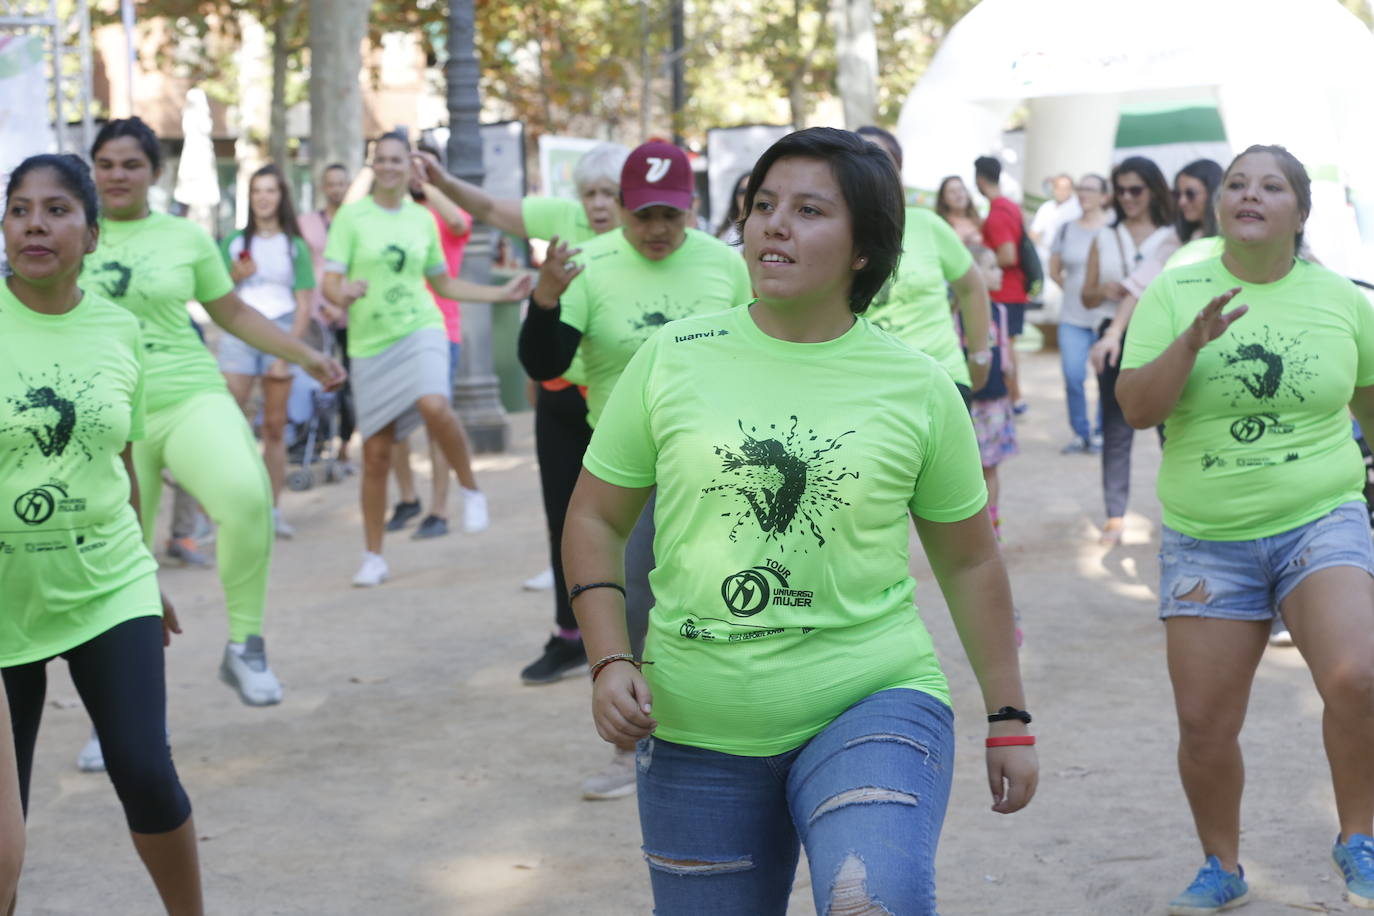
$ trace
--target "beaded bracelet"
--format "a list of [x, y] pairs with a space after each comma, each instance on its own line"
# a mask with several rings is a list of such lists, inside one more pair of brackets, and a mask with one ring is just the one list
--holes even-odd
[[642, 666], [653, 662], [636, 660], [634, 656], [628, 653], [618, 653], [604, 657], [593, 664], [590, 669], [591, 680], [594, 682], [604, 668], [615, 661], [625, 661], [635, 666], [637, 670], [642, 670]]
[[1036, 742], [1035, 736], [1029, 735], [1015, 736], [990, 737], [985, 740], [985, 747], [990, 748], [994, 748], [1012, 746], [1034, 746]]

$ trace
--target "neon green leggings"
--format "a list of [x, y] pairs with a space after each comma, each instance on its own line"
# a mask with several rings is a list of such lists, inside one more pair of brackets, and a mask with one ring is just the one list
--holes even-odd
[[217, 525], [217, 564], [224, 593], [231, 641], [241, 643], [250, 635], [261, 635], [274, 535], [270, 486], [265, 467], [244, 415], [227, 391], [200, 393], [181, 403], [146, 415], [146, 438], [133, 443], [133, 459], [138, 482], [145, 540], [152, 550], [159, 505], [163, 488], [162, 471], [165, 467]]

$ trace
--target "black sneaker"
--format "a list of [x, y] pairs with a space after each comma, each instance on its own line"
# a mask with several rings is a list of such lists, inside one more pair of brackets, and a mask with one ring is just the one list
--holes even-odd
[[438, 516], [431, 514], [424, 518], [411, 535], [412, 539], [425, 539], [443, 536], [449, 534], [449, 526], [447, 520]]
[[589, 668], [582, 639], [566, 639], [555, 634], [550, 637], [540, 658], [521, 671], [521, 681], [527, 685], [540, 685], [552, 683], [569, 676], [584, 672]]
[[392, 517], [386, 524], [385, 531], [398, 531], [403, 529], [409, 521], [419, 515], [421, 511], [421, 506], [419, 500], [408, 502], [399, 502], [395, 504]]

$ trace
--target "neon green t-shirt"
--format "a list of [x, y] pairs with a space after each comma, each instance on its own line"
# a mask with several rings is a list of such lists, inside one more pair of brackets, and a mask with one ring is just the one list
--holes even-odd
[[549, 240], [556, 236], [563, 242], [573, 245], [579, 244], [596, 236], [587, 219], [585, 210], [579, 202], [562, 198], [546, 197], [527, 197], [522, 199], [521, 209], [527, 235], [531, 238]]
[[1168, 270], [1193, 264], [1220, 256], [1224, 249], [1224, 240], [1219, 236], [1209, 236], [1188, 242], [1176, 250], [1165, 263], [1164, 269]]
[[128, 441], [144, 436], [144, 349], [137, 321], [127, 312], [88, 290], [75, 309], [58, 316], [42, 315], [21, 304], [0, 279], [0, 584], [0, 668], [42, 660], [76, 647], [130, 618], [161, 614], [155, 561], [144, 545], [141, 528], [130, 502], [130, 483], [120, 455]]
[[145, 351], [147, 410], [155, 413], [206, 391], [226, 391], [225, 383], [214, 358], [192, 326], [186, 308], [188, 301], [210, 302], [229, 294], [234, 287], [214, 240], [193, 221], [154, 212], [143, 219], [128, 221], [100, 220], [100, 240], [95, 252], [86, 256], [80, 281], [81, 288], [92, 291], [129, 310], [139, 319]]
[[617, 228], [582, 244], [580, 259], [585, 266], [561, 298], [560, 320], [583, 333], [579, 348], [587, 388], [588, 422], [593, 428], [623, 369], [641, 345], [668, 322], [745, 303], [753, 298], [746, 266], [737, 252], [713, 237], [691, 228], [681, 246], [658, 262], [641, 256]]
[[941, 366], [860, 318], [848, 332], [833, 341], [811, 344], [784, 342], [762, 333], [745, 307], [671, 323], [639, 350], [617, 385], [583, 461], [589, 473], [620, 487], [657, 486], [654, 595], [645, 655], [661, 739], [738, 755], [767, 756], [798, 747], [855, 702], [885, 688], [913, 687], [949, 703], [948, 688], [929, 635], [912, 605], [915, 583], [909, 572], [908, 513], [943, 523], [972, 517], [987, 502], [975, 436], [960, 394]]
[[[557, 236], [561, 242], [576, 245], [596, 237], [597, 233], [591, 228], [582, 204], [563, 198], [539, 197], [527, 197], [522, 200], [522, 215], [528, 237], [547, 240]], [[586, 374], [580, 350], [561, 378], [576, 384], [585, 384]]]
[[1227, 271], [1219, 257], [1164, 272], [1147, 288], [1130, 321], [1121, 368], [1137, 368], [1157, 358], [1188, 326], [1211, 299], [1230, 288], [1243, 287], [1228, 309], [1244, 304], [1251, 308], [1223, 334], [1200, 352], [1179, 401], [1166, 423], [1166, 441], [1157, 486], [1166, 524], [1185, 535], [1205, 540], [1246, 541], [1289, 531], [1320, 517], [1346, 501], [1362, 499], [1364, 468], [1347, 409], [1355, 388], [1374, 385], [1374, 308], [1351, 282], [1324, 268], [1300, 259], [1283, 279], [1267, 284], [1244, 283]]
[[395, 212], [379, 206], [371, 196], [341, 207], [331, 225], [324, 255], [327, 271], [343, 272], [349, 280], [363, 279], [368, 283], [367, 293], [349, 307], [348, 352], [349, 357], [372, 357], [415, 331], [430, 327], [443, 329], [443, 318], [425, 284], [427, 277], [447, 272], [434, 216], [426, 208], [407, 198]]
[[952, 320], [947, 284], [964, 275], [973, 265], [972, 256], [951, 227], [933, 211], [922, 207], [907, 207], [902, 255], [896, 272], [880, 303], [876, 303], [867, 316], [877, 325], [913, 348], [930, 355], [947, 370], [956, 383], [971, 386], [971, 378]]

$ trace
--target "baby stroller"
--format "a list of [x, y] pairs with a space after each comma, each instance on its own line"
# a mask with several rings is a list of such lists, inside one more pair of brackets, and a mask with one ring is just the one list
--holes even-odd
[[[319, 383], [297, 367], [293, 367], [294, 382], [288, 406], [287, 451], [289, 468], [285, 481], [288, 488], [297, 492], [309, 490], [321, 479], [327, 483], [335, 483], [345, 477], [338, 463], [339, 396], [337, 392], [325, 392]], [[311, 329], [311, 344], [332, 356], [334, 338], [316, 322]]]

